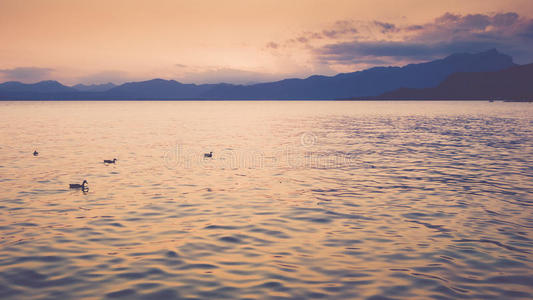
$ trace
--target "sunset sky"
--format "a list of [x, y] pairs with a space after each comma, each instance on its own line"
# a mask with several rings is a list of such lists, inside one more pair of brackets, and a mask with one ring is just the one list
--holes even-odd
[[495, 48], [504, 53], [512, 55], [517, 63], [533, 63], [533, 4], [531, 0], [292, 0], [154, 0], [150, 1], [128, 0], [0, 0], [0, 82], [11, 80], [31, 82], [47, 79], [57, 80], [65, 84], [114, 82], [118, 83], [156, 78], [173, 79], [188, 83], [224, 82], [245, 83], [275, 80], [288, 77], [304, 77], [314, 74], [332, 75], [341, 72], [349, 72], [374, 66], [399, 65], [439, 58], [455, 52], [477, 52]]

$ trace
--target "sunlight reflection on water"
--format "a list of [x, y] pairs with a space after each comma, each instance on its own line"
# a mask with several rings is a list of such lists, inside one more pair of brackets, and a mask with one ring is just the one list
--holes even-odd
[[[280, 299], [435, 298], [511, 299], [533, 297], [533, 196], [533, 106], [529, 104], [473, 102], [236, 102], [0, 102], [0, 299], [86, 298], [163, 299], [219, 299], [223, 298]], [[68, 189], [68, 183], [80, 183], [85, 178], [89, 183], [89, 193]], [[117, 157], [117, 164], [103, 165], [103, 160]], [[36, 158], [31, 153], [36, 149], [41, 153]], [[212, 150], [213, 158], [203, 157]]]

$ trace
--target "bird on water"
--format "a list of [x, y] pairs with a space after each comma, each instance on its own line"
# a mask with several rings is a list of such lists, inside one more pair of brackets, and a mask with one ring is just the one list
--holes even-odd
[[38, 156], [39, 154], [36, 149], [33, 153], [34, 156]]
[[88, 184], [87, 180], [85, 180], [81, 183], [83, 184], [69, 184], [69, 188], [74, 189], [88, 189]]
[[204, 157], [207, 158], [211, 158], [213, 153], [214, 152], [209, 152], [211, 153], [204, 153]]
[[107, 164], [116, 164], [114, 163], [118, 160], [115, 158], [112, 160], [104, 160], [104, 163]]

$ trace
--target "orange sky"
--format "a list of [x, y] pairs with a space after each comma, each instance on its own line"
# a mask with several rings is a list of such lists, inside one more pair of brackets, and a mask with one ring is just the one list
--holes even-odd
[[[334, 74], [386, 63], [398, 65], [418, 58], [369, 57], [348, 63], [328, 60], [318, 54], [324, 46], [353, 40], [357, 32], [357, 42], [400, 42], [411, 37], [407, 32], [380, 30], [377, 22], [403, 26], [420, 25], [429, 26], [439, 17], [448, 12], [462, 16], [476, 13], [490, 15], [502, 12], [516, 12], [525, 22], [533, 17], [533, 0], [458, 0], [440, 1], [418, 0], [282, 0], [204, 0], [188, 1], [90, 0], [0, 0], [0, 81], [17, 80], [30, 82], [45, 79], [55, 79], [67, 84], [113, 82], [148, 79], [157, 77], [197, 83], [225, 81], [241, 83], [277, 79], [289, 76], [305, 76], [313, 74]], [[346, 29], [349, 23], [352, 29], [330, 38], [325, 36], [325, 31]], [[320, 37], [313, 39], [313, 33], [323, 33]]]

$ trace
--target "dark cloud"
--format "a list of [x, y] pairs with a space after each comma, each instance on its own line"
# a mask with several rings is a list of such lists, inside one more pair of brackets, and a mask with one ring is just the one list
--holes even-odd
[[404, 29], [407, 31], [415, 31], [422, 30], [425, 28], [421, 25], [411, 25], [407, 27]]
[[435, 24], [442, 26], [451, 26], [457, 29], [467, 30], [484, 29], [491, 24], [491, 19], [489, 16], [480, 14], [471, 14], [464, 16], [459, 15], [455, 14], [447, 13], [440, 17], [435, 20]]
[[515, 24], [519, 21], [519, 15], [515, 13], [499, 13], [501, 14], [496, 14], [493, 18], [493, 23], [497, 26], [511, 26]]
[[49, 77], [54, 70], [50, 68], [30, 67], [18, 67], [11, 69], [0, 69], [0, 76], [2, 79], [2, 81], [16, 81], [29, 82], [33, 82], [50, 79]]
[[521, 36], [528, 39], [533, 39], [533, 22], [531, 22], [528, 26], [527, 25], [521, 33]]
[[378, 27], [381, 33], [392, 35], [392, 39], [366, 37], [362, 38], [357, 37], [349, 41], [340, 41], [323, 45], [314, 49], [314, 53], [322, 63], [346, 64], [363, 63], [378, 60], [394, 61], [401, 62], [408, 60], [423, 60], [432, 59], [458, 52], [478, 52], [493, 48], [514, 56], [518, 63], [529, 63], [533, 61], [533, 53], [529, 49], [533, 49], [533, 20], [521, 17], [515, 12], [488, 15], [484, 14], [475, 14], [463, 15], [447, 13], [426, 24], [410, 24], [406, 26], [399, 26], [394, 24], [375, 21], [373, 24]]
[[375, 57], [388, 57], [392, 56], [405, 58], [426, 57], [433, 53], [433, 49], [427, 45], [421, 44], [408, 44], [401, 42], [385, 42], [381, 41], [375, 42], [359, 42], [347, 42], [327, 45], [316, 50], [322, 60], [339, 63], [340, 62], [352, 63], [358, 61], [362, 58]]
[[398, 29], [395, 24], [383, 22], [378, 21], [374, 21], [374, 24], [379, 28], [382, 33], [396, 32]]
[[[449, 55], [449, 54], [461, 52], [477, 52], [494, 48], [494, 43], [480, 41], [444, 42], [432, 44], [397, 42], [351, 42], [328, 45], [316, 50], [320, 60], [324, 62], [347, 64], [370, 63], [380, 62], [409, 61], [415, 61], [428, 60]], [[500, 48], [504, 45], [499, 44]], [[382, 58], [389, 58], [388, 60]]]

